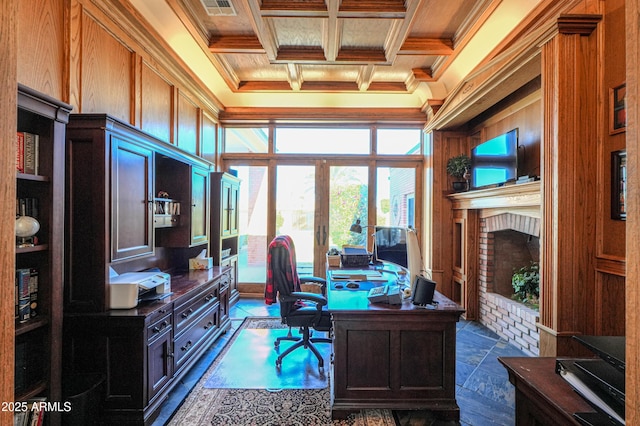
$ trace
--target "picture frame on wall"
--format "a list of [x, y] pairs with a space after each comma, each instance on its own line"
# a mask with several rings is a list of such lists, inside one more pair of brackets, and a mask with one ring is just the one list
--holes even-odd
[[627, 184], [626, 180], [627, 176], [626, 155], [626, 150], [612, 151], [612, 168], [611, 172], [612, 176], [611, 187], [611, 217], [615, 220], [626, 220], [626, 190]]
[[626, 131], [626, 83], [624, 83], [610, 89], [610, 124], [609, 133], [614, 134]]

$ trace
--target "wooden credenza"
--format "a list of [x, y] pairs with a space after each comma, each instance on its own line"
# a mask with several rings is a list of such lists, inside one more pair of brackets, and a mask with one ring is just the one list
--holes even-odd
[[577, 426], [581, 424], [573, 417], [573, 413], [580, 412], [591, 412], [595, 411], [588, 403], [573, 390], [570, 385], [555, 372], [556, 358], [550, 357], [499, 357], [498, 359], [508, 371], [510, 381], [516, 388], [516, 412], [515, 425], [520, 426], [563, 426], [568, 425]]
[[68, 349], [68, 356], [65, 360], [65, 370], [70, 375], [91, 375], [105, 377], [105, 391], [102, 413], [108, 424], [125, 424], [148, 425], [157, 417], [159, 408], [169, 392], [214, 340], [230, 328], [230, 319], [228, 315], [230, 268], [214, 268], [209, 270], [188, 272], [172, 276], [172, 295], [163, 300], [141, 305], [136, 308], [124, 310], [112, 310], [102, 313], [70, 314], [65, 317], [65, 345]]
[[370, 304], [365, 290], [336, 289], [329, 279], [328, 294], [328, 309], [332, 312], [334, 338], [331, 389], [333, 418], [344, 418], [351, 412], [367, 408], [410, 409], [431, 409], [445, 420], [459, 420], [460, 414], [455, 395], [456, 324], [464, 310], [460, 306], [438, 293], [433, 298], [440, 303], [433, 310], [414, 306], [408, 298], [400, 305]]

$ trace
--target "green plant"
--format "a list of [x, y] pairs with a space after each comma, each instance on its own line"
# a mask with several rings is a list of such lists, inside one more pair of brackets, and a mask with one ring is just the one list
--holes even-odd
[[465, 154], [461, 154], [450, 158], [447, 163], [446, 169], [448, 174], [456, 178], [463, 178], [465, 172], [469, 170], [471, 166], [471, 161], [470, 157]]
[[539, 284], [540, 280], [539, 269], [539, 264], [533, 261], [528, 265], [515, 270], [512, 276], [512, 284], [515, 294], [521, 301], [526, 302], [537, 303], [539, 296]]

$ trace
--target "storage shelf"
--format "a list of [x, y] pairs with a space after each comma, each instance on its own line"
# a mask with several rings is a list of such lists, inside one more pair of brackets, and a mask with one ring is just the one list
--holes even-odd
[[15, 395], [16, 401], [25, 401], [34, 397], [39, 396], [46, 392], [47, 388], [47, 381], [39, 381], [29, 386], [29, 388]]
[[18, 172], [16, 176], [17, 179], [40, 182], [50, 182], [50, 177], [48, 176], [30, 174], [20, 173]]
[[15, 253], [18, 254], [37, 252], [46, 251], [50, 248], [48, 244], [38, 244], [38, 245], [27, 247], [16, 247], [16, 249]]
[[27, 321], [23, 323], [15, 323], [15, 335], [18, 336], [49, 325], [49, 318], [46, 316], [38, 316]]

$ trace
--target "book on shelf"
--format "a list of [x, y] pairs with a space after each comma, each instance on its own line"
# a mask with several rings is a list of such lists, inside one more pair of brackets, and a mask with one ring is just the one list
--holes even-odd
[[16, 168], [18, 172], [35, 175], [39, 173], [39, 135], [27, 132], [17, 132], [16, 143]]
[[22, 323], [28, 321], [30, 318], [30, 296], [29, 292], [30, 270], [29, 268], [16, 269], [16, 290], [18, 302], [18, 321]]
[[37, 316], [39, 312], [38, 301], [38, 297], [39, 275], [38, 270], [34, 268], [30, 268], [29, 289], [29, 304], [30, 318], [33, 318]]
[[44, 422], [44, 413], [45, 415], [44, 405], [46, 402], [46, 397], [34, 397], [27, 400], [25, 405], [19, 405], [20, 409], [14, 413], [14, 426], [42, 426]]

